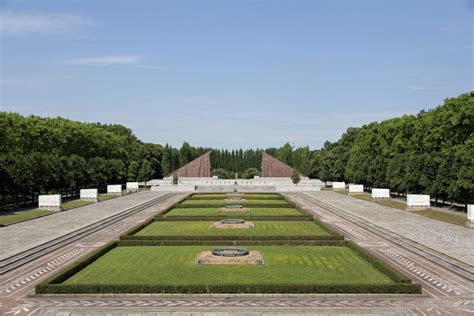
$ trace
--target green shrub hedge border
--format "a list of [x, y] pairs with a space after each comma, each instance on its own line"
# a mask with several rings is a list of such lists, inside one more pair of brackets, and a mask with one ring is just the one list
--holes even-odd
[[198, 284], [188, 285], [165, 285], [117, 284], [109, 285], [95, 284], [79, 285], [41, 284], [36, 287], [37, 293], [46, 294], [72, 294], [121, 293], [174, 293], [187, 294], [210, 293], [291, 293], [295, 294], [312, 293], [365, 293], [378, 294], [382, 293], [401, 294], [417, 294], [421, 293], [421, 286], [417, 284], [401, 283], [396, 284], [384, 285], [366, 285], [348, 284], [326, 285], [298, 284], [261, 284], [243, 285], [233, 284], [211, 285]]
[[124, 235], [120, 237], [120, 240], [205, 240], [209, 241], [216, 240], [216, 241], [223, 240], [230, 241], [253, 240], [319, 240], [344, 240], [344, 236], [338, 235], [330, 235], [324, 236], [325, 235], [318, 236], [302, 235], [296, 236], [278, 235], [256, 236], [234, 235], [236, 236], [220, 236], [204, 235], [196, 236], [174, 235], [161, 236], [147, 235]]
[[238, 241], [228, 240], [155, 240], [121, 240], [117, 241], [117, 246], [199, 246], [203, 245], [216, 246], [253, 246], [251, 245], [268, 246], [296, 245], [307, 246], [345, 246], [344, 240], [240, 240]]
[[[240, 214], [236, 216], [240, 219], [256, 221], [312, 221], [313, 217], [310, 215], [295, 215], [273, 216], [264, 216], [258, 215], [254, 216], [250, 215], [240, 215]], [[155, 217], [155, 221], [218, 221], [224, 218], [230, 217], [229, 215], [217, 216], [214, 215], [210, 216], [180, 216], [160, 215]]]
[[[421, 294], [421, 285], [412, 283], [409, 279], [382, 260], [351, 241], [341, 241], [337, 244], [325, 243], [328, 245], [347, 246], [395, 282], [395, 284], [383, 285], [350, 285], [346, 284], [332, 285], [298, 284], [264, 284], [242, 285], [229, 284], [225, 285], [193, 285], [177, 286], [156, 284], [152, 285], [129, 285], [124, 284], [104, 285], [100, 284], [72, 285], [61, 284], [66, 280], [86, 267], [108, 252], [121, 244], [125, 246], [137, 246], [135, 241], [114, 241], [93, 252], [93, 253], [65, 268], [36, 286], [36, 294], [87, 294], [110, 293], [297, 293], [380, 293], [403, 294]], [[145, 241], [140, 241], [140, 245], [149, 246]], [[167, 245], [173, 245], [168, 240]]]
[[[174, 208], [207, 208], [219, 208], [227, 206], [225, 205], [239, 204], [239, 203], [238, 202], [234, 203], [227, 203], [205, 204], [177, 204]], [[244, 207], [250, 208], [254, 207], [255, 208], [294, 208], [296, 205], [293, 203], [279, 204], [257, 204], [245, 203], [241, 203], [240, 205]]]
[[[260, 197], [246, 196], [242, 196], [242, 199], [249, 200], [285, 200], [285, 198], [283, 196], [279, 195], [278, 196], [272, 197]], [[200, 197], [197, 195], [192, 195], [186, 199], [189, 200], [223, 200], [227, 198], [228, 197]]]
[[[278, 193], [272, 193], [276, 196], [272, 197], [267, 197], [249, 196], [245, 196], [246, 192], [242, 197], [243, 199], [250, 200], [284, 200], [285, 198], [284, 196]], [[203, 194], [209, 194], [207, 193], [194, 193], [188, 197], [187, 200], [222, 200], [228, 198], [227, 196], [221, 197], [202, 197]], [[259, 193], [246, 193], [249, 194], [258, 194], [259, 196]], [[221, 193], [215, 193], [218, 194], [223, 194]], [[267, 193], [261, 193], [264, 194], [269, 194]]]

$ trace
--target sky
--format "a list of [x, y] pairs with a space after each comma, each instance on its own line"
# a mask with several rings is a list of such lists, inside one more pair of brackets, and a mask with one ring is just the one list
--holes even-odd
[[230, 148], [278, 147], [286, 143], [318, 149], [327, 140], [335, 142], [346, 129], [435, 107], [445, 99], [473, 90], [473, 0], [323, 1], [230, 1], [179, 0], [171, 1], [120, 0], [16, 1], [0, 0], [0, 111], [55, 117], [59, 116], [79, 121], [123, 124], [132, 129], [137, 137], [144, 141], [180, 147], [184, 140], [195, 146]]

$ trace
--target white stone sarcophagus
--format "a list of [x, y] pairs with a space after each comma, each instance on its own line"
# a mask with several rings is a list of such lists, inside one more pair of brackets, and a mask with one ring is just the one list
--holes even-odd
[[98, 202], [98, 189], [81, 189], [80, 192], [80, 199], [82, 200], [94, 202]]
[[139, 190], [139, 182], [127, 182], [126, 185], [126, 189], [131, 192], [138, 192]]
[[350, 184], [349, 187], [349, 194], [362, 194], [364, 191], [364, 186], [359, 184]]
[[407, 197], [407, 210], [419, 210], [426, 209], [430, 207], [430, 195], [412, 194], [408, 194]]
[[333, 182], [332, 187], [333, 185], [333, 189], [338, 190], [342, 190], [346, 188], [346, 186], [345, 182]]
[[39, 195], [38, 200], [38, 208], [41, 209], [53, 211], [60, 211], [62, 210], [61, 206], [62, 202], [62, 197], [59, 193], [55, 195]]
[[373, 188], [372, 191], [372, 198], [375, 199], [390, 199], [390, 189], [378, 188]]
[[122, 185], [118, 184], [120, 185], [107, 185], [107, 194], [112, 195], [122, 195]]

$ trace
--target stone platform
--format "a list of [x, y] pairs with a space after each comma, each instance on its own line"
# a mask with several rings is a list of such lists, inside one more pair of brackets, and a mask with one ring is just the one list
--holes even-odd
[[213, 229], [214, 228], [221, 229], [251, 229], [255, 227], [255, 225], [251, 222], [245, 221], [244, 223], [234, 224], [227, 224], [219, 222], [216, 222], [212, 224]]
[[219, 209], [219, 212], [247, 212], [251, 210], [248, 208], [243, 207], [241, 208], [229, 208], [223, 207]]
[[264, 264], [264, 260], [262, 254], [258, 251], [250, 251], [249, 255], [234, 257], [229, 257], [217, 256], [213, 255], [211, 251], [206, 251], [201, 253], [197, 259], [197, 264], [207, 264], [230, 265], [259, 265]]

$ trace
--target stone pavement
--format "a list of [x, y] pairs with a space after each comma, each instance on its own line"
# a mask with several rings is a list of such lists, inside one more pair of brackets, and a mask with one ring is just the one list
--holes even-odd
[[144, 203], [162, 195], [162, 192], [141, 192], [132, 194], [66, 211], [59, 212], [51, 215], [0, 228], [0, 260], [7, 258], [79, 229], [125, 211], [130, 208]]
[[179, 195], [133, 215], [75, 243], [64, 247], [0, 277], [0, 315], [39, 315], [90, 316], [94, 315], [127, 316], [220, 316], [235, 315], [239, 316], [328, 315], [474, 315], [474, 283], [429, 260], [393, 243], [338, 214], [319, 206], [309, 195], [300, 193], [291, 193], [287, 196], [317, 216], [323, 221], [340, 229], [347, 237], [391, 264], [423, 287], [423, 295], [352, 295], [348, 294], [318, 295], [307, 294], [299, 295], [264, 294], [220, 295], [143, 294], [87, 295], [60, 295], [42, 296], [34, 294], [34, 286], [56, 271], [96, 249], [109, 240], [116, 238], [132, 226], [154, 216], [156, 213], [185, 196]]
[[315, 192], [307, 194], [323, 202], [337, 207], [366, 221], [374, 224], [431, 248], [448, 255], [472, 266], [474, 265], [474, 230], [464, 227], [421, 216], [410, 212], [388, 207], [367, 201], [362, 200], [331, 191]]

